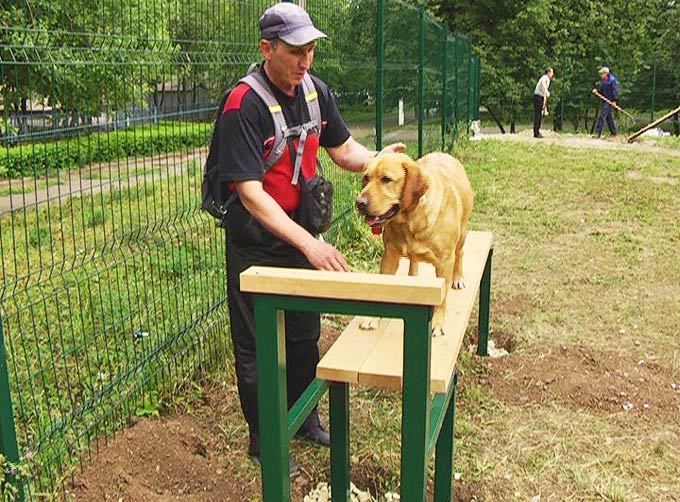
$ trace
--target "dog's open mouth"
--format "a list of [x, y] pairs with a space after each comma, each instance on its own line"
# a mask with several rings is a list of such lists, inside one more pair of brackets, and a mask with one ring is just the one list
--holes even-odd
[[396, 216], [400, 209], [400, 204], [393, 204], [389, 210], [382, 214], [377, 216], [366, 215], [365, 220], [368, 225], [373, 228], [380, 228], [391, 219]]

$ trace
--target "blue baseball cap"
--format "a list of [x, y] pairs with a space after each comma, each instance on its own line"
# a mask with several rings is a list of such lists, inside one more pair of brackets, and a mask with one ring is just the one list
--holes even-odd
[[278, 38], [290, 45], [297, 46], [302, 46], [320, 38], [327, 38], [326, 34], [315, 27], [308, 13], [302, 8], [295, 4], [286, 2], [282, 2], [274, 5], [266, 10], [260, 18], [259, 23], [262, 38], [270, 40]]

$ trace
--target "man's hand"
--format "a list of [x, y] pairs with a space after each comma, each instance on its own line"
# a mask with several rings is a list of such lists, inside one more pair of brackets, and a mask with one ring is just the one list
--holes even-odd
[[614, 108], [619, 108], [617, 103], [616, 101], [612, 101], [611, 103]]
[[327, 243], [314, 239], [301, 249], [312, 266], [319, 270], [349, 272], [350, 270], [343, 255], [333, 246]]
[[398, 143], [391, 144], [385, 147], [379, 152], [378, 151], [378, 155], [385, 153], [404, 153], [406, 150], [406, 144], [400, 142]]

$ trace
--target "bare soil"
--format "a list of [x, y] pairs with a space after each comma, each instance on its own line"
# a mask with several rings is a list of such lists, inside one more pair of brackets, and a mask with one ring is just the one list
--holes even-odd
[[540, 139], [533, 138], [533, 132], [529, 129], [513, 134], [502, 134], [498, 133], [484, 134], [480, 137], [484, 140], [510, 141], [541, 144], [556, 145], [574, 148], [591, 148], [613, 150], [621, 150], [631, 152], [636, 152], [657, 153], [671, 155], [680, 157], [680, 150], [661, 146], [640, 141], [629, 144], [624, 136], [620, 135], [614, 138], [608, 138], [604, 137], [600, 139], [593, 138], [587, 135], [577, 134], [556, 133], [549, 130], [541, 130], [544, 138]]
[[489, 374], [480, 378], [481, 383], [491, 389], [495, 398], [509, 404], [518, 405], [542, 404], [554, 402], [602, 413], [629, 413], [676, 418], [680, 412], [680, 382], [674, 382], [672, 373], [657, 363], [654, 357], [623, 355], [616, 352], [603, 352], [583, 347], [564, 347], [539, 354], [512, 354], [505, 358], [485, 361]]

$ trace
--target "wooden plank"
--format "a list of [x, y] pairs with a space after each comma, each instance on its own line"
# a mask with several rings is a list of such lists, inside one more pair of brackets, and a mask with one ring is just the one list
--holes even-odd
[[241, 290], [245, 292], [358, 301], [371, 301], [420, 305], [439, 305], [443, 301], [445, 289], [444, 280], [440, 278], [431, 278], [362, 273], [347, 273], [290, 268], [262, 267], [255, 266], [241, 273]]
[[358, 316], [352, 319], [343, 332], [324, 356], [322, 360], [318, 365], [316, 374], [317, 378], [336, 382], [359, 383], [359, 370], [373, 349], [374, 345], [378, 342], [386, 325], [384, 322], [377, 330], [367, 331], [360, 329], [360, 324], [369, 318]]
[[631, 143], [638, 137], [648, 130], [653, 128], [670, 118], [675, 114], [680, 112], [680, 106], [679, 106], [663, 116], [649, 124], [645, 126], [630, 136], [627, 140], [628, 143]]
[[[431, 392], [446, 392], [458, 359], [468, 321], [477, 297], [480, 283], [489, 251], [493, 244], [493, 235], [488, 232], [471, 232], [466, 240], [463, 267], [467, 285], [466, 289], [449, 291], [447, 305], [445, 336], [432, 339], [431, 364]], [[388, 324], [359, 371], [359, 383], [366, 385], [394, 389], [401, 389], [403, 369], [403, 322], [399, 320], [383, 320], [383, 324]], [[421, 266], [419, 273], [423, 275], [435, 274], [431, 266]]]

